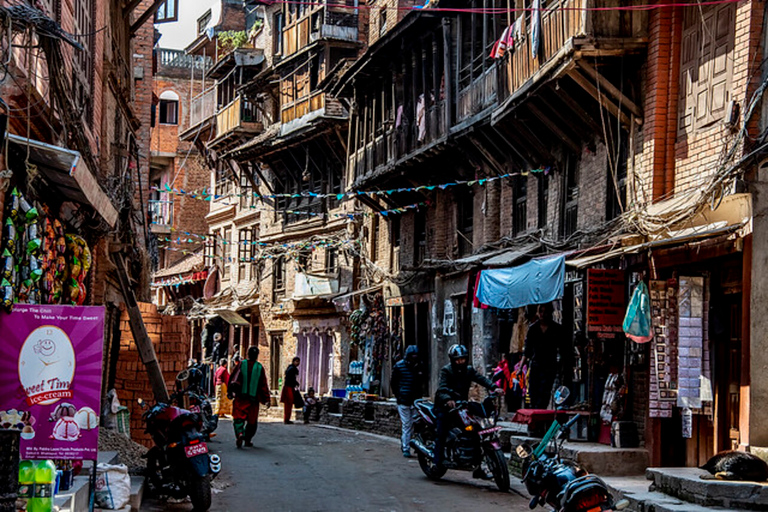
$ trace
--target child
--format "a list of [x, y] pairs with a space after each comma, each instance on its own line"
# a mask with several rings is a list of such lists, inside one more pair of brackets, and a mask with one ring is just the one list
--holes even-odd
[[319, 413], [321, 405], [320, 401], [318, 399], [315, 395], [315, 391], [313, 387], [309, 387], [307, 392], [304, 397], [305, 404], [303, 408], [303, 416], [305, 424], [309, 423], [309, 417], [313, 409], [317, 412], [315, 413], [319, 418]]

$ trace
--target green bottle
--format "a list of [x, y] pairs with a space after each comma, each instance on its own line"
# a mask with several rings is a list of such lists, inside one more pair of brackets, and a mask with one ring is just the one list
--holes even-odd
[[18, 479], [19, 483], [18, 498], [26, 503], [34, 496], [34, 485], [35, 465], [33, 461], [25, 460], [20, 462], [19, 467], [19, 475]]
[[53, 504], [54, 500], [53, 493], [56, 470], [54, 463], [50, 460], [37, 461], [35, 469], [34, 484], [35, 490], [34, 497], [28, 501], [27, 512], [51, 512], [53, 508]]

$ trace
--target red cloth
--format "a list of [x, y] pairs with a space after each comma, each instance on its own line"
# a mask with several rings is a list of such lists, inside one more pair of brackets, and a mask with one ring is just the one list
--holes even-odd
[[284, 422], [290, 421], [294, 405], [294, 389], [290, 387], [284, 386], [281, 395], [281, 401], [284, 405]]
[[229, 372], [225, 366], [221, 366], [216, 370], [215, 375], [215, 385], [227, 384], [229, 380]]
[[557, 412], [558, 411], [545, 409], [519, 409], [516, 413], [512, 420], [513, 423], [519, 423], [530, 424], [536, 422], [550, 422], [554, 420]]
[[259, 404], [251, 401], [246, 398], [236, 397], [234, 400], [233, 405], [232, 416], [234, 420], [244, 420], [249, 424], [256, 424], [258, 420], [259, 410]]

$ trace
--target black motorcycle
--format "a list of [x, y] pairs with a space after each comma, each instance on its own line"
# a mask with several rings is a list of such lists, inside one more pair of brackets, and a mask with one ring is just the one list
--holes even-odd
[[422, 399], [413, 402], [419, 414], [414, 426], [414, 437], [409, 444], [416, 450], [421, 469], [428, 478], [438, 480], [450, 469], [468, 471], [473, 471], [474, 476], [485, 479], [493, 479], [501, 492], [509, 492], [510, 484], [507, 462], [502, 451], [499, 436], [500, 427], [496, 425], [498, 418], [498, 411], [493, 397], [487, 397], [482, 403], [471, 401], [456, 402], [456, 407], [448, 412], [450, 426], [445, 444], [445, 456], [441, 465], [435, 465], [433, 452], [436, 436], [436, 419], [433, 402]]
[[202, 384], [203, 372], [194, 364], [178, 373], [176, 379], [176, 392], [171, 395], [171, 403], [201, 415], [203, 425], [202, 432], [210, 437], [215, 437], [214, 433], [218, 426], [219, 416], [214, 414], [211, 402], [204, 390]]
[[[578, 415], [562, 425], [556, 418], [542, 440], [534, 448], [526, 444], [519, 445], [516, 450], [517, 455], [524, 460], [524, 473], [523, 482], [532, 498], [529, 504], [530, 509], [546, 505], [552, 506], [555, 512], [609, 512], [622, 510], [630, 504], [626, 499], [615, 502], [606, 485], [598, 476], [590, 474], [575, 462], [561, 459], [560, 452], [572, 424], [578, 419]], [[569, 397], [569, 390], [563, 386], [556, 391], [555, 401], [559, 408]]]
[[147, 460], [147, 476], [148, 490], [158, 496], [165, 496], [181, 499], [189, 496], [195, 512], [205, 512], [211, 507], [211, 479], [216, 477], [221, 469], [221, 461], [218, 455], [209, 453], [206, 435], [201, 432], [202, 422], [200, 414], [161, 402], [149, 408], [141, 398], [139, 402], [143, 408], [147, 408], [143, 415], [147, 433], [151, 436], [155, 445], [144, 456]]

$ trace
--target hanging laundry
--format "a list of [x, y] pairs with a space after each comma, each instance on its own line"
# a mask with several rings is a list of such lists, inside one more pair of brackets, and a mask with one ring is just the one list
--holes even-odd
[[514, 47], [513, 29], [514, 25], [510, 25], [502, 32], [501, 36], [494, 44], [490, 54], [490, 58], [495, 59], [503, 58], [507, 51], [513, 49]]
[[512, 25], [512, 32], [511, 36], [514, 42], [518, 43], [522, 41], [524, 36], [523, 33], [523, 22], [524, 16], [519, 16]]
[[403, 106], [399, 104], [397, 108], [396, 115], [395, 128], [400, 128], [400, 127], [402, 123], [403, 111]]
[[419, 95], [417, 103], [417, 108], [416, 108], [418, 132], [417, 140], [420, 142], [424, 140], [426, 134], [425, 97], [423, 93]]
[[541, 0], [534, 0], [532, 7], [531, 26], [530, 30], [531, 42], [531, 54], [534, 59], [538, 57], [541, 31]]

